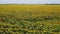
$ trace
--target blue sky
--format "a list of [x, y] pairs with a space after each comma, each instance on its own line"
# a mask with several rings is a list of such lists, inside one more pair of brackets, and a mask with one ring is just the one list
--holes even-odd
[[0, 4], [42, 4], [49, 3], [53, 3], [60, 4], [60, 0], [0, 0]]

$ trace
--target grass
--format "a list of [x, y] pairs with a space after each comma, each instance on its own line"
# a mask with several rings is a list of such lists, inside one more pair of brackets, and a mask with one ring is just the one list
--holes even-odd
[[60, 5], [13, 5], [10, 4], [6, 5], [0, 5], [0, 34], [60, 34]]

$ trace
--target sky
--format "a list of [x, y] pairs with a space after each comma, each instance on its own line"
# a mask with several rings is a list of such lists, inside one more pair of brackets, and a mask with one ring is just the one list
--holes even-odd
[[0, 4], [43, 4], [48, 3], [46, 4], [51, 3], [60, 4], [60, 0], [0, 0]]

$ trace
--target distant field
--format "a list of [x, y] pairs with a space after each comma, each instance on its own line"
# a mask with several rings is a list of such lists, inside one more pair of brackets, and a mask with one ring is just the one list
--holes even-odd
[[9, 5], [2, 5], [1, 3], [0, 8], [0, 34], [60, 34], [60, 5], [23, 5], [25, 4], [17, 5], [19, 4], [15, 5], [7, 4]]

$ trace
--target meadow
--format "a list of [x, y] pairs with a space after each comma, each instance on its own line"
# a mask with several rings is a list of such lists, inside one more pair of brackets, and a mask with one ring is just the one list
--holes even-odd
[[37, 4], [38, 5], [35, 4], [31, 5], [27, 4], [29, 5], [24, 4], [18, 5], [20, 4], [15, 5], [17, 4], [12, 5], [14, 4], [0, 4], [0, 34], [60, 34], [60, 5], [39, 5]]

